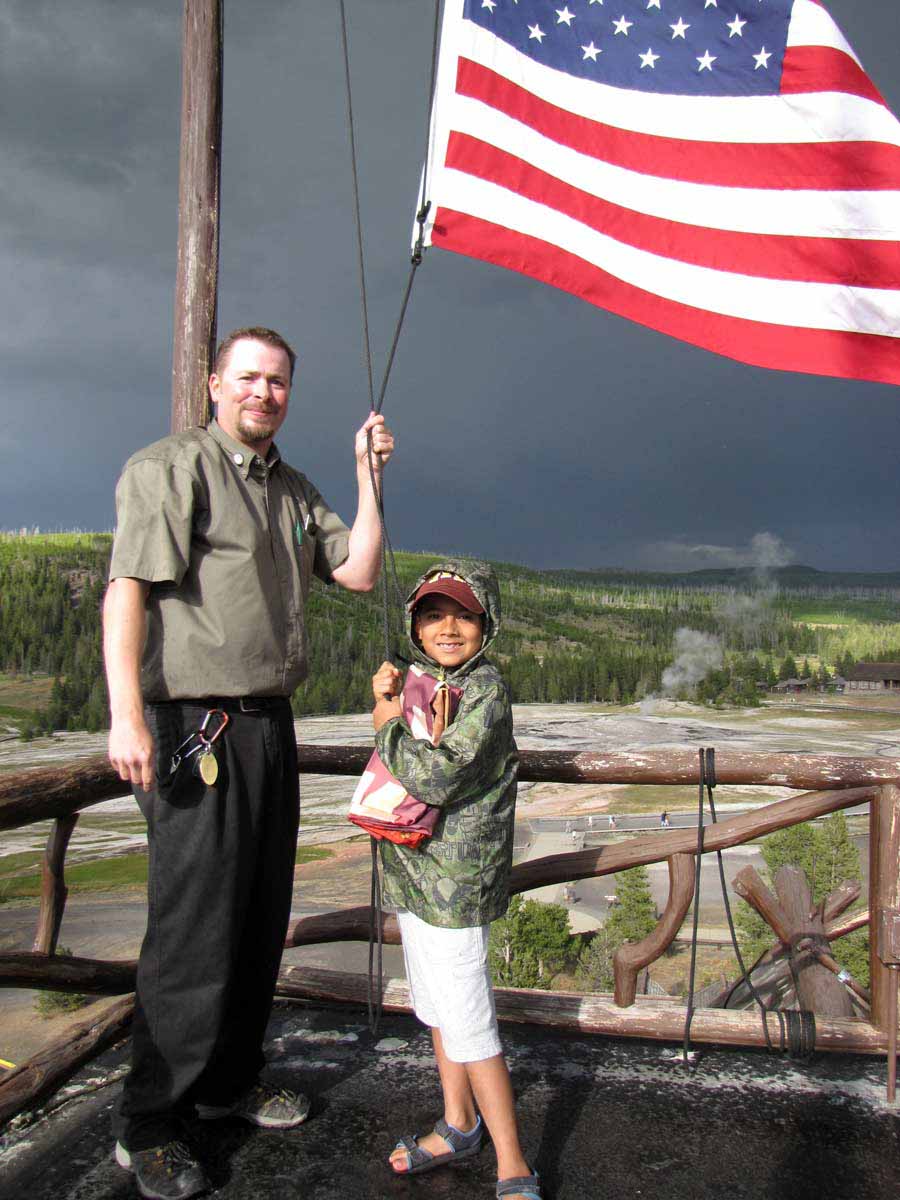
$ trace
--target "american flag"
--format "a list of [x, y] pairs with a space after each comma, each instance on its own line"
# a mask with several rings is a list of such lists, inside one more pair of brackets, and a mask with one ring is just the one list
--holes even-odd
[[431, 206], [425, 242], [499, 264], [559, 287], [614, 313], [740, 361], [767, 367], [900, 384], [900, 127], [835, 24], [818, 0], [446, 0], [433, 113], [428, 189]]

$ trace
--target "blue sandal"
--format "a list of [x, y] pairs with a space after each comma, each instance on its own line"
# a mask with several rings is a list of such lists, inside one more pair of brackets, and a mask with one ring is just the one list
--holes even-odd
[[450, 1125], [442, 1118], [437, 1121], [433, 1129], [451, 1148], [448, 1152], [433, 1154], [419, 1145], [417, 1139], [419, 1135], [414, 1136], [404, 1135], [394, 1148], [405, 1150], [407, 1158], [407, 1170], [398, 1170], [392, 1166], [394, 1173], [398, 1175], [409, 1175], [426, 1172], [454, 1160], [465, 1159], [478, 1153], [481, 1149], [483, 1129], [480, 1115], [470, 1132], [464, 1132]]
[[528, 1200], [543, 1200], [543, 1195], [540, 1184], [538, 1174], [535, 1170], [534, 1174], [517, 1177], [513, 1177], [498, 1181], [496, 1187], [496, 1195], [499, 1200], [507, 1196], [524, 1196]]

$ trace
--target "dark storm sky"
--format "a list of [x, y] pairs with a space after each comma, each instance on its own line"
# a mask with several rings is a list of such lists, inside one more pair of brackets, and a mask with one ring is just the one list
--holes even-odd
[[[434, 249], [421, 269], [385, 408], [400, 445], [388, 481], [389, 521], [395, 545], [410, 549], [462, 550], [535, 565], [685, 567], [745, 561], [754, 535], [767, 530], [794, 559], [824, 568], [900, 569], [900, 394], [892, 387], [760, 370], [723, 359], [621, 320], [524, 277]], [[128, 453], [167, 432], [176, 233], [181, 0], [0, 0], [0, 278], [6, 318], [0, 327], [5, 421], [0, 426], [0, 528], [111, 528], [115, 479]], [[290, 415], [278, 441], [285, 456], [307, 472], [346, 518], [354, 511], [350, 440], [366, 409], [337, 0], [226, 0], [225, 114], [219, 329], [258, 322], [282, 329], [302, 355]], [[426, 0], [348, 0], [374, 350], [380, 374], [406, 278], [408, 237], [422, 154], [432, 7]], [[900, 109], [898, 0], [831, 0], [830, 9], [895, 113]]]

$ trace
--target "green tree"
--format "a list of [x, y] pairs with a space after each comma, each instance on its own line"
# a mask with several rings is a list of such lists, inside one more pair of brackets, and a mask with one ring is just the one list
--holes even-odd
[[778, 676], [779, 681], [784, 681], [790, 678], [798, 678], [798, 670], [796, 662], [792, 654], [787, 654], [779, 667]]
[[624, 942], [639, 942], [655, 928], [657, 921], [656, 911], [650, 890], [648, 873], [644, 866], [638, 866], [616, 875], [616, 891], [618, 902], [604, 925], [616, 948]]
[[514, 896], [505, 917], [494, 922], [490, 930], [489, 959], [494, 982], [504, 986], [538, 988], [549, 988], [552, 979], [574, 952], [575, 940], [569, 932], [567, 910], [563, 905], [543, 903]]
[[576, 973], [576, 983], [580, 990], [587, 992], [610, 992], [614, 985], [613, 959], [615, 951], [618, 947], [614, 944], [607, 924], [599, 929], [583, 948], [579, 958]]
[[813, 887], [813, 897], [816, 902], [821, 901], [843, 882], [849, 880], [857, 882], [860, 878], [860, 858], [858, 849], [850, 837], [845, 814], [840, 811], [829, 816], [816, 830], [817, 852], [816, 872]]

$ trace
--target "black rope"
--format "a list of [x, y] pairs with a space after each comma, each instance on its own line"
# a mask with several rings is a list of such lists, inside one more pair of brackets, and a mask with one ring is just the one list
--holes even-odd
[[[369, 1027], [372, 1034], [376, 1036], [382, 1012], [383, 1002], [383, 921], [381, 883], [378, 867], [378, 845], [375, 837], [370, 837], [372, 862], [370, 896], [367, 986], [367, 1010]], [[376, 943], [377, 945], [377, 976], [373, 971]], [[376, 990], [374, 983], [376, 977], [379, 982]]]
[[[779, 1007], [769, 1009], [753, 982], [745, 963], [740, 949], [727, 890], [723, 854], [716, 850], [723, 902], [734, 952], [743, 982], [760, 1011], [763, 1032], [768, 1050], [772, 1052], [776, 1050], [769, 1031], [768, 1016], [774, 1013], [779, 1027], [779, 1051], [801, 1060], [808, 1059], [815, 1051], [815, 1015], [807, 1010], [785, 1010]], [[699, 898], [700, 858], [703, 844], [704, 788], [709, 802], [712, 824], [718, 823], [713, 791], [717, 784], [714, 748], [701, 748], [699, 752], [699, 784], [698, 853], [695, 868], [695, 906], [688, 1004], [683, 1055], [684, 1064], [688, 1065], [690, 1027], [693, 1011], [694, 974], [697, 938]], [[789, 954], [788, 962], [799, 1004], [798, 980], [793, 962]]]
[[683, 1043], [683, 1065], [687, 1068], [690, 1064], [690, 1031], [694, 1010], [694, 993], [698, 936], [701, 874], [704, 837], [704, 796], [705, 774], [705, 755], [702, 747], [699, 753], [699, 791], [697, 847], [695, 857], [695, 875], [691, 951], [686, 1014]]

